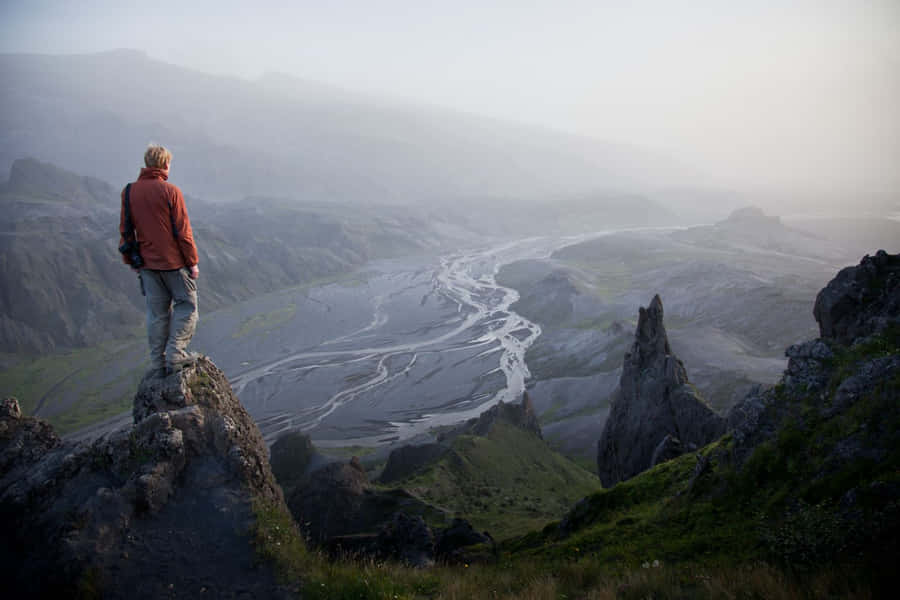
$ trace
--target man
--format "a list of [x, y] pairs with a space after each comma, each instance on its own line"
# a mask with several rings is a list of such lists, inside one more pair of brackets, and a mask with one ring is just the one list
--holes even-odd
[[[152, 373], [156, 376], [179, 370], [196, 359], [197, 355], [186, 350], [195, 330], [198, 317], [198, 310], [196, 281], [199, 276], [198, 257], [182, 192], [177, 186], [167, 182], [172, 156], [166, 148], [151, 143], [144, 155], [145, 166], [136, 182], [129, 185], [129, 206], [134, 238], [143, 264], [137, 264], [131, 253], [123, 252], [123, 261], [137, 271], [147, 306], [147, 325]], [[126, 193], [123, 189], [120, 223], [121, 244], [132, 236], [128, 230], [125, 200]]]

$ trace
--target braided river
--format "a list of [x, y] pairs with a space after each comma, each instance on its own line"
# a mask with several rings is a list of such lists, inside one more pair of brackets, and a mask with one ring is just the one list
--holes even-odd
[[[257, 421], [268, 443], [287, 430], [307, 431], [318, 446], [381, 445], [413, 438], [435, 426], [451, 424], [476, 416], [498, 402], [520, 401], [529, 373], [524, 354], [541, 332], [540, 327], [509, 308], [520, 297], [515, 290], [499, 285], [494, 278], [502, 265], [518, 260], [547, 257], [554, 249], [582, 238], [531, 238], [430, 259], [373, 262], [362, 283], [337, 283], [315, 288], [293, 298], [294, 316], [259, 336], [270, 344], [254, 342], [268, 354], [273, 346], [296, 346], [301, 339], [319, 336], [313, 344], [305, 344], [267, 360], [243, 361], [239, 367], [226, 369], [236, 393]], [[331, 337], [321, 331], [330, 322], [354, 328]]]

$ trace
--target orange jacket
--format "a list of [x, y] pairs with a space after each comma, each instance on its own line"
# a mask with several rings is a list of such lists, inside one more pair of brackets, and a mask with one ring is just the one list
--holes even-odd
[[[199, 264], [191, 227], [182, 193], [178, 187], [167, 182], [167, 171], [156, 168], [143, 168], [137, 181], [131, 184], [130, 195], [130, 207], [132, 222], [145, 268], [157, 270], [172, 270]], [[125, 226], [124, 193], [123, 188], [120, 221], [121, 245], [124, 241]], [[128, 256], [122, 255], [125, 264], [131, 264]]]

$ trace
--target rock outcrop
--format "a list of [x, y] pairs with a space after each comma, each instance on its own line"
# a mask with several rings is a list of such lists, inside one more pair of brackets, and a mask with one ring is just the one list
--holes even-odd
[[386, 466], [378, 478], [381, 483], [389, 483], [402, 480], [410, 477], [420, 470], [434, 463], [446, 454], [450, 449], [448, 445], [439, 443], [429, 443], [417, 445], [406, 445], [391, 451]]
[[891, 324], [900, 323], [900, 255], [891, 255], [880, 249], [874, 256], [865, 256], [857, 266], [844, 268], [817, 296], [814, 308], [814, 315], [820, 327], [820, 336], [825, 339], [832, 339], [844, 345], [852, 343], [855, 339], [882, 332]]
[[663, 321], [663, 307], [659, 296], [654, 296], [648, 308], [640, 308], [634, 344], [626, 355], [619, 388], [614, 394], [610, 412], [598, 444], [598, 472], [603, 486], [610, 486], [631, 477], [653, 465], [654, 453], [658, 461], [661, 456], [672, 457], [673, 451], [691, 451], [713, 440], [724, 431], [724, 421], [710, 409], [689, 382], [684, 365], [671, 351]]
[[378, 489], [371, 484], [360, 462], [355, 458], [346, 463], [332, 463], [315, 471], [308, 480], [294, 492], [289, 501], [289, 506], [309, 542], [338, 557], [351, 555], [398, 561], [417, 568], [433, 566], [436, 561], [448, 562], [468, 559], [468, 547], [493, 541], [488, 535], [477, 533], [466, 520], [455, 518], [448, 528], [432, 529], [425, 521], [426, 516], [431, 521], [448, 519], [446, 512], [424, 502], [403, 488]]
[[[896, 352], [867, 359], [852, 365], [852, 375], [839, 377], [835, 361], [850, 348], [862, 346], [874, 336], [887, 334], [896, 338], [900, 315], [900, 255], [891, 255], [880, 249], [874, 256], [864, 256], [859, 265], [842, 269], [817, 296], [813, 314], [819, 324], [821, 338], [792, 345], [785, 350], [788, 363], [779, 388], [758, 386], [728, 413], [727, 429], [733, 438], [732, 453], [736, 464], [741, 465], [759, 444], [776, 436], [784, 422], [789, 418], [802, 425], [809, 418], [797, 406], [811, 405], [816, 409], [812, 414], [819, 418], [830, 419], [846, 413], [859, 398], [864, 398], [882, 387], [900, 372], [900, 356]], [[845, 461], [852, 458], [877, 459], [885, 454], [884, 436], [858, 434], [855, 440], [844, 445], [840, 459]], [[835, 390], [832, 382], [841, 379]]]
[[341, 546], [341, 537], [376, 533], [392, 519], [395, 513], [402, 512], [412, 515], [441, 512], [402, 489], [381, 490], [372, 485], [361, 463], [355, 458], [347, 463], [332, 463], [313, 472], [308, 481], [297, 489], [288, 501], [288, 505], [305, 536], [312, 544], [324, 546]]
[[284, 597], [288, 593], [276, 581], [272, 567], [258, 560], [253, 538], [258, 507], [288, 511], [269, 466], [267, 448], [256, 425], [234, 395], [223, 373], [204, 357], [180, 373], [163, 378], [144, 378], [134, 400], [135, 425], [88, 443], [61, 442], [49, 425], [35, 418], [22, 417], [14, 400], [6, 400], [0, 413], [0, 527], [4, 541], [1, 559], [5, 590], [17, 597], [68, 597], [79, 594], [106, 598], [213, 597]]
[[298, 431], [290, 431], [281, 435], [272, 445], [270, 449], [270, 464], [277, 481], [282, 488], [286, 498], [290, 497], [298, 486], [302, 485], [308, 480], [312, 473], [329, 462], [327, 458], [319, 454], [308, 435]]
[[517, 404], [500, 402], [483, 412], [476, 418], [471, 419], [442, 433], [438, 437], [438, 441], [442, 443], [450, 441], [460, 435], [468, 435], [487, 436], [491, 431], [497, 422], [504, 422], [530, 432], [543, 439], [539, 420], [535, 411], [533, 403], [527, 392], [523, 392], [521, 403]]

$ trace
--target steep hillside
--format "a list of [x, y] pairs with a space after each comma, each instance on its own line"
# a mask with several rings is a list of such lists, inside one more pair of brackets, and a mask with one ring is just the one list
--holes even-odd
[[272, 447], [280, 483], [289, 491], [288, 504], [312, 544], [372, 554], [384, 553], [382, 546], [373, 539], [384, 532], [396, 511], [415, 518], [422, 517], [437, 538], [455, 525], [450, 519], [463, 519], [499, 540], [524, 533], [560, 515], [578, 498], [599, 487], [598, 478], [551, 450], [543, 440], [527, 394], [520, 405], [500, 403], [470, 421], [439, 431], [435, 443], [394, 448], [379, 478], [372, 482], [358, 459], [310, 467], [287, 456], [284, 447], [297, 446], [299, 458], [315, 454], [296, 434], [288, 434]]
[[48, 353], [59, 347], [89, 346], [131, 333], [143, 314], [139, 307], [141, 297], [133, 274], [121, 266], [117, 251], [118, 193], [109, 185], [97, 179], [78, 176], [53, 166], [28, 159], [15, 162], [9, 180], [0, 190], [0, 204], [3, 208], [0, 218], [0, 337], [0, 352]]
[[541, 439], [515, 426], [499, 422], [484, 436], [462, 435], [453, 440], [450, 450], [438, 461], [399, 483], [431, 503], [445, 508], [468, 519], [478, 530], [487, 530], [498, 540], [522, 534], [558, 517], [575, 500], [600, 486], [596, 477], [550, 449]]

